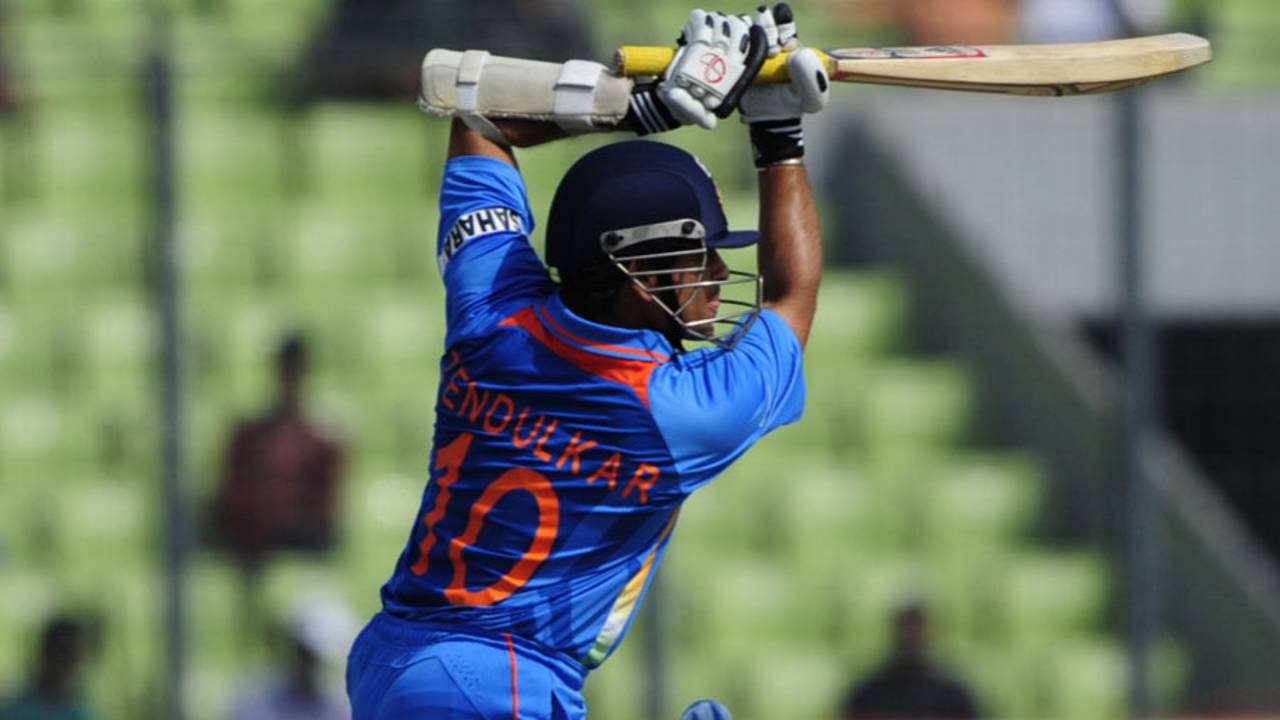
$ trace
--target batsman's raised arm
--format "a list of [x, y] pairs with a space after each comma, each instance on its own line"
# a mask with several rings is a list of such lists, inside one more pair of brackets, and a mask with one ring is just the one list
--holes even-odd
[[562, 138], [567, 137], [566, 133], [553, 123], [536, 121], [512, 120], [497, 121], [494, 125], [502, 135], [502, 141], [498, 141], [470, 129], [461, 119], [455, 118], [452, 123], [449, 141], [448, 155], [450, 159], [466, 155], [476, 155], [488, 157], [516, 166], [517, 164], [512, 147], [531, 147]]
[[788, 6], [781, 3], [772, 11], [762, 7], [754, 22], [767, 30], [769, 57], [787, 51], [788, 83], [752, 86], [740, 100], [740, 113], [749, 127], [755, 163], [759, 171], [760, 239], [757, 248], [758, 266], [763, 279], [764, 305], [782, 317], [805, 345], [816, 308], [822, 261], [821, 235], [811, 186], [803, 162], [804, 148], [802, 115], [821, 111], [828, 102], [829, 81], [823, 60], [815, 51], [800, 47], [794, 19]]
[[763, 279], [764, 305], [782, 317], [794, 331], [802, 346], [806, 344], [816, 308], [822, 261], [822, 243], [816, 208], [807, 174], [803, 165], [789, 164], [762, 168], [759, 179], [760, 213], [760, 239], [757, 246], [758, 268]]

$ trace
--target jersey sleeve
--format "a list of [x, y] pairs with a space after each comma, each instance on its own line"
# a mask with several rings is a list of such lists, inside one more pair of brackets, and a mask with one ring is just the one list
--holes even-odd
[[689, 493], [717, 476], [768, 432], [800, 419], [805, 403], [802, 348], [796, 335], [781, 317], [766, 309], [733, 349], [710, 348], [678, 356], [654, 372], [649, 388], [650, 410], [675, 462], [683, 492]]
[[465, 337], [484, 333], [522, 302], [533, 302], [551, 291], [551, 281], [541, 261], [528, 241], [534, 222], [524, 183], [517, 169], [503, 161], [481, 156], [464, 156], [451, 159], [446, 166], [440, 196], [440, 218], [437, 247], [438, 262], [446, 290], [447, 345]]

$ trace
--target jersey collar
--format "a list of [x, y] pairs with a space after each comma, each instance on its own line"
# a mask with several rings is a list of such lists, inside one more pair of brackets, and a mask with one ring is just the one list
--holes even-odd
[[565, 306], [559, 294], [555, 293], [543, 304], [535, 308], [535, 314], [548, 331], [569, 344], [594, 353], [620, 359], [665, 362], [673, 355], [672, 345], [660, 332], [647, 329], [630, 329], [596, 323], [578, 316]]

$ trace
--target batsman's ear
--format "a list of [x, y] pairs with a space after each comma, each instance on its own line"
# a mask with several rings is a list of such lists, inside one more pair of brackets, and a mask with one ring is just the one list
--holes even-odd
[[625, 291], [635, 293], [638, 298], [646, 302], [652, 302], [654, 298], [648, 289], [658, 285], [658, 275], [636, 275], [644, 269], [639, 260], [631, 260], [623, 263], [627, 273], [640, 282], [626, 282], [624, 286]]

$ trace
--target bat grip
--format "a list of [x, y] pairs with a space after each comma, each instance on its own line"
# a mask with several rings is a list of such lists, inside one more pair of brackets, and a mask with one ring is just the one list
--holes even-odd
[[[676, 49], [668, 47], [636, 46], [622, 46], [614, 53], [614, 66], [626, 77], [661, 76], [675, 57]], [[788, 53], [784, 52], [766, 60], [757, 77], [757, 81], [774, 82], [786, 82], [788, 78], [786, 60]]]

